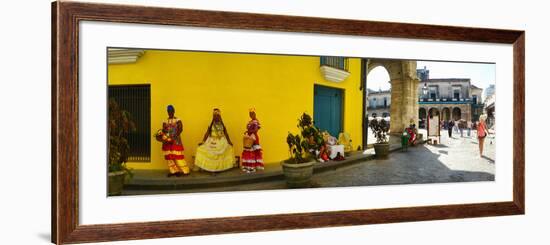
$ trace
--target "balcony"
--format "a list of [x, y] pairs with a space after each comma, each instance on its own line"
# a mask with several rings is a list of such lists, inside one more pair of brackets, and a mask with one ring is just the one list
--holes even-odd
[[390, 105], [385, 106], [381, 105], [377, 105], [373, 106], [370, 105], [366, 108], [369, 110], [384, 109], [389, 109], [390, 107]]
[[460, 98], [458, 99], [450, 97], [438, 97], [434, 98], [419, 98], [418, 101], [422, 103], [435, 103], [450, 104], [454, 103], [465, 104], [472, 103], [473, 100], [470, 98]]
[[320, 57], [320, 70], [324, 78], [327, 80], [335, 82], [341, 82], [348, 78], [351, 74], [348, 72], [349, 66], [349, 62], [347, 58], [341, 57]]

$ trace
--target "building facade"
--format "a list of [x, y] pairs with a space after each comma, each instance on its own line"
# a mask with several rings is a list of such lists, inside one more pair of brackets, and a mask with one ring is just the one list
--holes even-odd
[[[459, 120], [461, 119], [475, 121], [479, 120], [479, 116], [483, 113], [484, 106], [482, 97], [483, 93], [483, 89], [479, 88], [472, 84], [469, 78], [448, 78], [434, 79], [430, 78], [429, 70], [425, 67], [416, 70], [416, 76], [419, 81], [416, 88], [417, 102], [418, 123], [419, 127], [424, 128], [427, 117], [433, 115], [438, 115], [443, 120]], [[384, 103], [384, 101], [392, 101], [392, 91], [377, 91], [369, 90], [367, 99], [368, 103], [368, 116], [380, 116], [387, 115], [391, 117], [391, 103]]]
[[367, 107], [368, 117], [376, 118], [377, 117], [381, 117], [385, 118], [390, 116], [391, 94], [391, 90], [381, 90], [377, 91], [369, 89], [367, 91], [368, 100], [367, 101]]
[[493, 84], [489, 85], [485, 90], [485, 98], [487, 98], [495, 94], [495, 85]]
[[420, 96], [419, 101], [419, 119], [424, 120], [429, 116], [439, 116], [443, 121], [453, 120], [455, 121], [460, 119], [471, 120], [472, 118], [471, 108], [472, 100], [470, 88], [470, 79], [462, 79], [450, 78], [448, 79], [429, 79], [421, 81], [421, 83], [418, 88]]
[[424, 126], [427, 117], [436, 115], [445, 121], [451, 120], [455, 121], [463, 119], [469, 121], [477, 121], [483, 112], [483, 103], [482, 98], [483, 90], [471, 84], [470, 78], [443, 78], [433, 79], [429, 77], [429, 70], [424, 68], [417, 70], [417, 74], [422, 78], [419, 84], [419, 121], [420, 126]]
[[494, 93], [492, 94], [491, 94], [487, 97], [486, 98], [484, 105], [484, 112], [486, 113], [487, 117], [487, 124], [489, 127], [493, 127], [495, 123], [495, 100], [496, 98]]
[[471, 119], [474, 122], [479, 121], [479, 117], [483, 114], [483, 109], [484, 105], [482, 96], [483, 94], [483, 89], [478, 87], [474, 85], [471, 85], [472, 100], [471, 109], [472, 114]]
[[286, 137], [289, 132], [298, 133], [296, 123], [301, 114], [305, 112], [313, 116], [317, 126], [336, 136], [340, 132], [350, 133], [354, 150], [362, 146], [363, 131], [364, 87], [361, 83], [362, 61], [358, 58], [325, 57], [204, 52], [145, 50], [138, 54], [139, 59], [120, 58], [125, 50], [118, 50], [109, 57], [108, 74], [109, 97], [120, 94], [119, 99], [127, 102], [127, 108], [136, 120], [140, 121], [137, 126], [136, 144], [130, 144], [131, 149], [140, 151], [130, 156], [129, 168], [138, 169], [166, 169], [160, 142], [154, 140], [153, 134], [162, 127], [162, 123], [167, 117], [166, 106], [172, 104], [175, 108], [175, 114], [183, 123], [182, 141], [185, 148], [184, 152], [186, 160], [191, 163], [198, 147], [212, 119], [212, 108], [219, 108], [236, 154], [240, 155], [243, 148], [242, 136], [250, 119], [248, 115], [249, 108], [255, 108], [261, 127], [259, 133], [265, 164], [278, 164], [289, 157]]

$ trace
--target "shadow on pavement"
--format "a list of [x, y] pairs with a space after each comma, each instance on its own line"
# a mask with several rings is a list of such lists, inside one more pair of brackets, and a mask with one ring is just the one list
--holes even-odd
[[494, 159], [490, 158], [486, 156], [483, 156], [481, 157], [489, 161], [494, 164], [495, 163]]
[[314, 176], [314, 180], [322, 187], [366, 186], [387, 185], [412, 184], [461, 182], [494, 181], [495, 177], [494, 174], [480, 171], [471, 171], [453, 170], [449, 168], [439, 159], [442, 155], [433, 153], [424, 146], [417, 146], [406, 152], [398, 152], [391, 154], [389, 160], [377, 160], [365, 162], [331, 173], [333, 175], [325, 174]]

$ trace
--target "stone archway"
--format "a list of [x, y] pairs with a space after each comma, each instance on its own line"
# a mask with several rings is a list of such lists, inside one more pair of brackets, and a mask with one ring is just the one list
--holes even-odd
[[425, 128], [427, 116], [427, 112], [425, 108], [421, 107], [423, 108], [419, 108], [418, 115], [419, 116], [418, 121], [419, 119], [418, 126], [420, 128]]
[[419, 114], [419, 119], [425, 119], [427, 116], [427, 112], [425, 108], [421, 108], [420, 107], [419, 112], [418, 116]]
[[450, 120], [451, 116], [451, 113], [449, 108], [448, 107], [444, 107], [441, 111], [442, 116], [442, 120], [446, 121]]
[[416, 74], [416, 61], [384, 59], [369, 59], [367, 63], [367, 74], [376, 67], [383, 66], [389, 74], [391, 87], [390, 120], [390, 134], [395, 135], [400, 135], [406, 127], [410, 125], [410, 120], [414, 120], [418, 124], [418, 114], [419, 109], [418, 100], [418, 86], [419, 80]]
[[440, 116], [440, 114], [439, 109], [438, 109], [434, 107], [432, 109], [431, 107], [428, 111], [428, 115], [431, 119], [434, 116]]
[[456, 121], [461, 119], [461, 109], [457, 107], [455, 107], [454, 109], [453, 107], [452, 114], [452, 120]]

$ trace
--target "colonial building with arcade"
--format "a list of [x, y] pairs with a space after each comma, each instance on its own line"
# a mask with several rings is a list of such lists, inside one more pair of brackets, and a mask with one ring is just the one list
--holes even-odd
[[[461, 119], [474, 122], [478, 121], [480, 116], [484, 110], [484, 104], [482, 100], [483, 89], [473, 85], [470, 78], [430, 78], [429, 71], [426, 67], [415, 70], [418, 81], [416, 91], [418, 103], [418, 111], [418, 124], [420, 128], [424, 128], [428, 116], [437, 116], [446, 121], [451, 120], [456, 121]], [[390, 90], [368, 90], [367, 107], [367, 115], [370, 117], [387, 117], [392, 115], [391, 101], [395, 100], [392, 96], [393, 92]]]
[[482, 94], [483, 90], [472, 84], [470, 78], [441, 78], [433, 79], [429, 77], [429, 70], [424, 68], [417, 70], [417, 74], [420, 80], [418, 91], [419, 96], [418, 100], [419, 106], [419, 124], [423, 128], [425, 119], [429, 116], [438, 116], [445, 121], [451, 120], [456, 121], [458, 120], [475, 121], [479, 120], [479, 116], [483, 113], [483, 109]]

